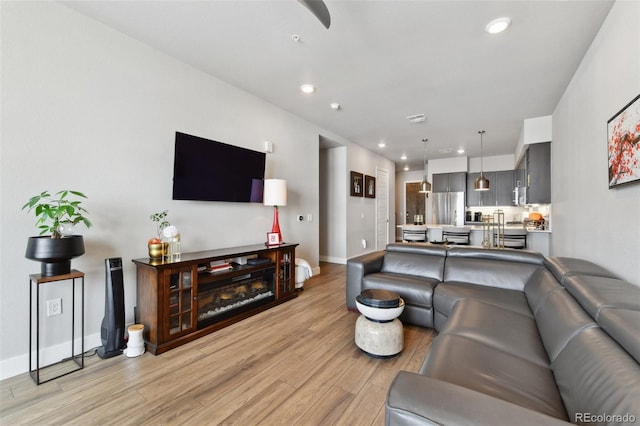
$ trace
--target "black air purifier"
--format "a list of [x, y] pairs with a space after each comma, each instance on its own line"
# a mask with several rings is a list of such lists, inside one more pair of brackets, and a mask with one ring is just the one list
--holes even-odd
[[124, 311], [124, 291], [122, 262], [122, 258], [105, 259], [106, 276], [105, 293], [105, 314], [101, 326], [101, 337], [102, 345], [97, 352], [99, 357], [103, 359], [113, 357], [122, 354], [126, 344], [124, 337], [125, 320]]

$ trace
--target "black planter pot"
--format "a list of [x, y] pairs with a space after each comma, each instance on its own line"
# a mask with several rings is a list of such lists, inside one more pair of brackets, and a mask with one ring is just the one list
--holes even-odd
[[41, 276], [53, 276], [67, 274], [70, 272], [71, 264], [71, 259], [78, 257], [85, 253], [83, 237], [79, 235], [75, 235], [56, 239], [48, 236], [30, 237], [28, 241], [25, 256], [28, 259], [41, 262]]

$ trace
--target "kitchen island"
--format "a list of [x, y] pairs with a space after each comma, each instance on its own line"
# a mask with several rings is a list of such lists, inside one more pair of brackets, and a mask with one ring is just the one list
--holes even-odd
[[[550, 242], [551, 230], [527, 229], [527, 249], [539, 252], [545, 256], [550, 256]], [[452, 225], [440, 224], [428, 224], [427, 239], [431, 242], [435, 241], [439, 242], [442, 241], [442, 229]], [[480, 225], [464, 225], [464, 227], [471, 230], [470, 237], [470, 244], [473, 246], [481, 246], [483, 238], [483, 227]], [[523, 225], [507, 225], [504, 229], [522, 229]], [[402, 229], [402, 224], [397, 227]]]

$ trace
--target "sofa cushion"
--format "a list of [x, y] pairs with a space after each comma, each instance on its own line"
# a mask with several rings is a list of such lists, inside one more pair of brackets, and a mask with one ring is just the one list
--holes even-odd
[[471, 247], [453, 247], [449, 251], [445, 265], [443, 281], [456, 281], [501, 288], [523, 291], [526, 283], [537, 270], [543, 268], [543, 257], [537, 253], [513, 249], [483, 249]]
[[637, 327], [640, 325], [640, 310], [633, 310], [613, 308], [603, 308], [599, 316], [599, 322], [601, 327], [625, 349], [634, 359], [640, 363], [640, 334]]
[[525, 315], [532, 316], [531, 312], [524, 294], [520, 291], [497, 288], [461, 282], [444, 282], [437, 285], [434, 291], [434, 309], [446, 316], [449, 316], [456, 302], [465, 299], [476, 299], [502, 307], [519, 313]]
[[531, 362], [548, 368], [550, 363], [539, 335], [535, 320], [529, 315], [525, 315], [491, 304], [472, 299], [467, 299], [457, 302], [445, 326], [439, 334], [454, 334], [468, 338], [527, 360]]
[[[595, 415], [620, 416], [634, 416], [636, 420], [640, 419], [640, 370], [637, 363], [601, 329], [595, 327], [584, 330], [571, 340], [551, 364], [565, 406], [569, 415], [569, 420], [578, 423], [583, 423], [580, 417], [587, 413]], [[630, 423], [629, 421], [613, 420], [599, 423]]]
[[535, 313], [538, 329], [549, 358], [552, 362], [562, 350], [569, 341], [586, 328], [597, 327], [597, 325], [593, 320], [581, 307], [565, 289], [552, 292]]
[[550, 369], [469, 338], [452, 334], [441, 334], [434, 340], [420, 373], [432, 378], [438, 379], [486, 394], [557, 418], [566, 419], [566, 413], [552, 373]]
[[403, 275], [419, 277], [442, 281], [446, 252], [443, 248], [414, 244], [393, 244], [388, 246], [384, 258], [380, 271], [386, 273], [403, 274]]
[[564, 284], [568, 291], [595, 320], [599, 322], [599, 314], [602, 309], [606, 307], [615, 307], [636, 310], [640, 310], [640, 292], [637, 287], [620, 279], [594, 276], [574, 275], [566, 278]]
[[394, 380], [388, 393], [386, 404], [386, 413], [385, 424], [390, 426], [395, 425], [490, 425], [494, 426], [533, 425], [567, 425], [566, 421], [549, 416], [476, 391], [439, 380], [408, 372], [400, 371]]
[[432, 302], [433, 288], [437, 285], [438, 280], [401, 274], [387, 273], [378, 272], [366, 275], [362, 280], [362, 289], [382, 289], [392, 291], [400, 295], [403, 299], [405, 303], [405, 307], [399, 319], [403, 322], [433, 328], [434, 324]]
[[544, 303], [546, 299], [552, 292], [564, 289], [558, 282], [550, 271], [546, 269], [538, 269], [532, 276], [526, 284], [524, 290], [529, 307], [534, 314]]
[[617, 278], [615, 275], [604, 268], [592, 262], [582, 259], [566, 257], [545, 258], [545, 265], [554, 275], [560, 283], [564, 284], [566, 278], [572, 275], [589, 275], [613, 278]]
[[402, 297], [406, 304], [432, 308], [432, 300], [433, 290], [438, 281], [431, 278], [417, 277], [393, 273], [373, 273], [366, 275], [363, 279], [363, 289], [382, 289], [391, 291], [397, 293]]

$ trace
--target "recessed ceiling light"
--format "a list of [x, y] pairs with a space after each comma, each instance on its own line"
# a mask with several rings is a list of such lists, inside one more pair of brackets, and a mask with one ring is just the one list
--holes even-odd
[[378, 147], [383, 148], [387, 145], [383, 142], [379, 142], [381, 143], [378, 143]]
[[404, 171], [409, 171], [409, 166], [407, 165], [404, 166]]
[[336, 111], [340, 109], [340, 104], [335, 102], [333, 103], [331, 103], [330, 106], [332, 110], [336, 110]]
[[401, 160], [405, 160], [407, 159], [407, 155], [405, 154], [404, 153], [401, 157]]
[[300, 90], [304, 93], [310, 94], [311, 93], [315, 92], [316, 89], [314, 85], [312, 84], [304, 84], [300, 86]]
[[484, 29], [490, 34], [496, 34], [504, 31], [509, 27], [511, 23], [511, 19], [507, 17], [501, 17], [490, 22]]
[[466, 151], [462, 148], [459, 148], [457, 151], [458, 154], [462, 154]]

